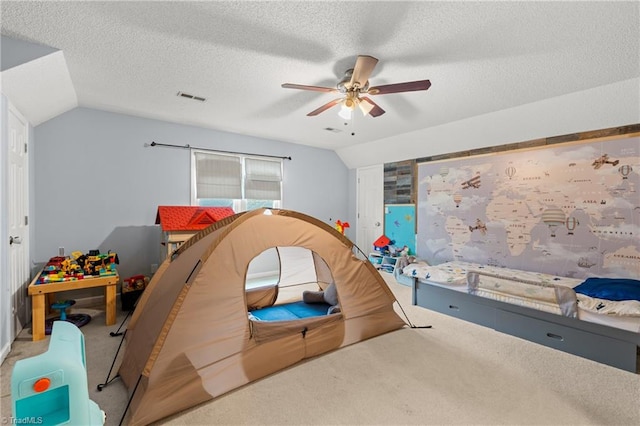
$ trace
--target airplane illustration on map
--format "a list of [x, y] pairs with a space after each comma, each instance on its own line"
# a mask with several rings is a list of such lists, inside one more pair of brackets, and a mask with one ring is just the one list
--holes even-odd
[[616, 166], [619, 162], [619, 160], [609, 160], [609, 156], [605, 153], [594, 161], [592, 165], [596, 170], [603, 166], [605, 164], [611, 164], [612, 166]]
[[577, 265], [583, 268], [590, 268], [595, 265], [597, 264], [595, 263], [594, 263], [587, 258], [586, 257], [582, 257], [578, 260]]
[[485, 235], [487, 231], [487, 229], [486, 224], [481, 221], [480, 219], [476, 219], [476, 225], [472, 227], [473, 226], [469, 226], [469, 231], [472, 232], [475, 230], [479, 230], [483, 236], [484, 235]]
[[462, 183], [462, 189], [475, 188], [479, 188], [481, 183], [480, 179], [481, 175], [477, 175], [472, 178]]

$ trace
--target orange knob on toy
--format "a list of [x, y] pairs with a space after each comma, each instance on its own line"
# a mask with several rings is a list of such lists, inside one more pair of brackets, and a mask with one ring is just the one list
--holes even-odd
[[49, 387], [51, 382], [49, 378], [40, 378], [34, 383], [33, 387], [34, 391], [38, 392], [42, 392], [46, 391]]

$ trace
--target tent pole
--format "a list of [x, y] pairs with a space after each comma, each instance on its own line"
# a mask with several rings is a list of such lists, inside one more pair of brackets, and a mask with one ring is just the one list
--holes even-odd
[[[119, 336], [123, 334], [120, 330], [128, 318], [132, 313], [135, 308], [135, 306], [134, 305], [134, 309], [128, 311], [127, 315], [125, 317], [116, 331], [117, 332], [110, 332], [110, 336], [113, 337]], [[137, 300], [136, 303], [137, 305]]]
[[399, 307], [403, 313], [411, 329], [412, 328], [432, 328], [432, 325], [421, 326], [417, 326], [412, 323], [404, 310], [401, 304], [396, 299], [396, 303], [397, 302]]
[[[417, 326], [412, 323], [409, 318], [399, 301], [396, 298], [396, 302], [404, 315], [411, 329], [412, 328], [432, 328], [432, 326], [431, 325], [423, 326]], [[366, 260], [367, 256], [358, 246], [354, 244], [354, 246], [365, 258]]]
[[120, 330], [134, 310], [137, 305], [138, 299], [134, 304], [133, 309], [129, 310], [127, 314], [116, 331], [117, 332], [110, 332], [110, 336], [114, 337], [122, 335], [122, 337], [117, 350], [110, 368], [104, 383], [98, 384], [97, 386], [97, 390], [100, 391], [106, 386], [119, 377], [119, 374], [110, 380], [109, 379], [114, 366], [118, 355], [124, 340], [127, 330], [120, 332]]
[[118, 426], [122, 426], [125, 416], [128, 410], [134, 396], [142, 377], [142, 374], [140, 374], [132, 393], [128, 401], [119, 423]]
[[[120, 377], [119, 374], [114, 377], [110, 380], [109, 379], [116, 361], [119, 352], [121, 348], [125, 338], [127, 329], [124, 331], [126, 332], [122, 333], [122, 337], [117, 350], [110, 368], [106, 377], [105, 382], [97, 385], [97, 390], [100, 391], [106, 386], [119, 377]], [[113, 333], [112, 336], [114, 336]]]

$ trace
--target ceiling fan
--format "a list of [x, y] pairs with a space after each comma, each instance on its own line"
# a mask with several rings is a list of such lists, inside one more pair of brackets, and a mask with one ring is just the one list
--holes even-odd
[[304, 85], [288, 83], [282, 84], [283, 88], [296, 89], [332, 93], [340, 93], [342, 96], [329, 102], [310, 112], [306, 116], [315, 116], [338, 104], [342, 106], [339, 116], [350, 120], [352, 111], [358, 106], [363, 114], [377, 117], [386, 112], [367, 96], [426, 90], [431, 86], [430, 80], [423, 80], [370, 87], [368, 79], [379, 59], [365, 55], [359, 55], [353, 69], [347, 70], [342, 80], [337, 83], [336, 88]]

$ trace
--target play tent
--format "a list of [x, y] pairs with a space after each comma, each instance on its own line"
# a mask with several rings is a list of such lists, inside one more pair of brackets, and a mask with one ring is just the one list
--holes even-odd
[[[162, 264], [141, 297], [125, 334], [126, 347], [119, 373], [130, 393], [130, 425], [146, 424], [193, 406], [308, 358], [403, 327], [405, 323], [392, 309], [396, 299], [378, 272], [370, 263], [355, 256], [353, 243], [330, 226], [316, 219], [294, 211], [259, 209], [225, 218], [195, 235]], [[314, 280], [315, 290], [327, 288], [330, 283], [335, 283], [340, 312], [276, 321], [257, 320], [252, 314], [280, 303], [277, 289], [284, 284], [306, 283]], [[245, 283], [248, 266], [255, 257], [275, 246], [280, 257], [280, 284], [247, 289]], [[301, 257], [299, 248], [308, 250], [310, 255]]]

